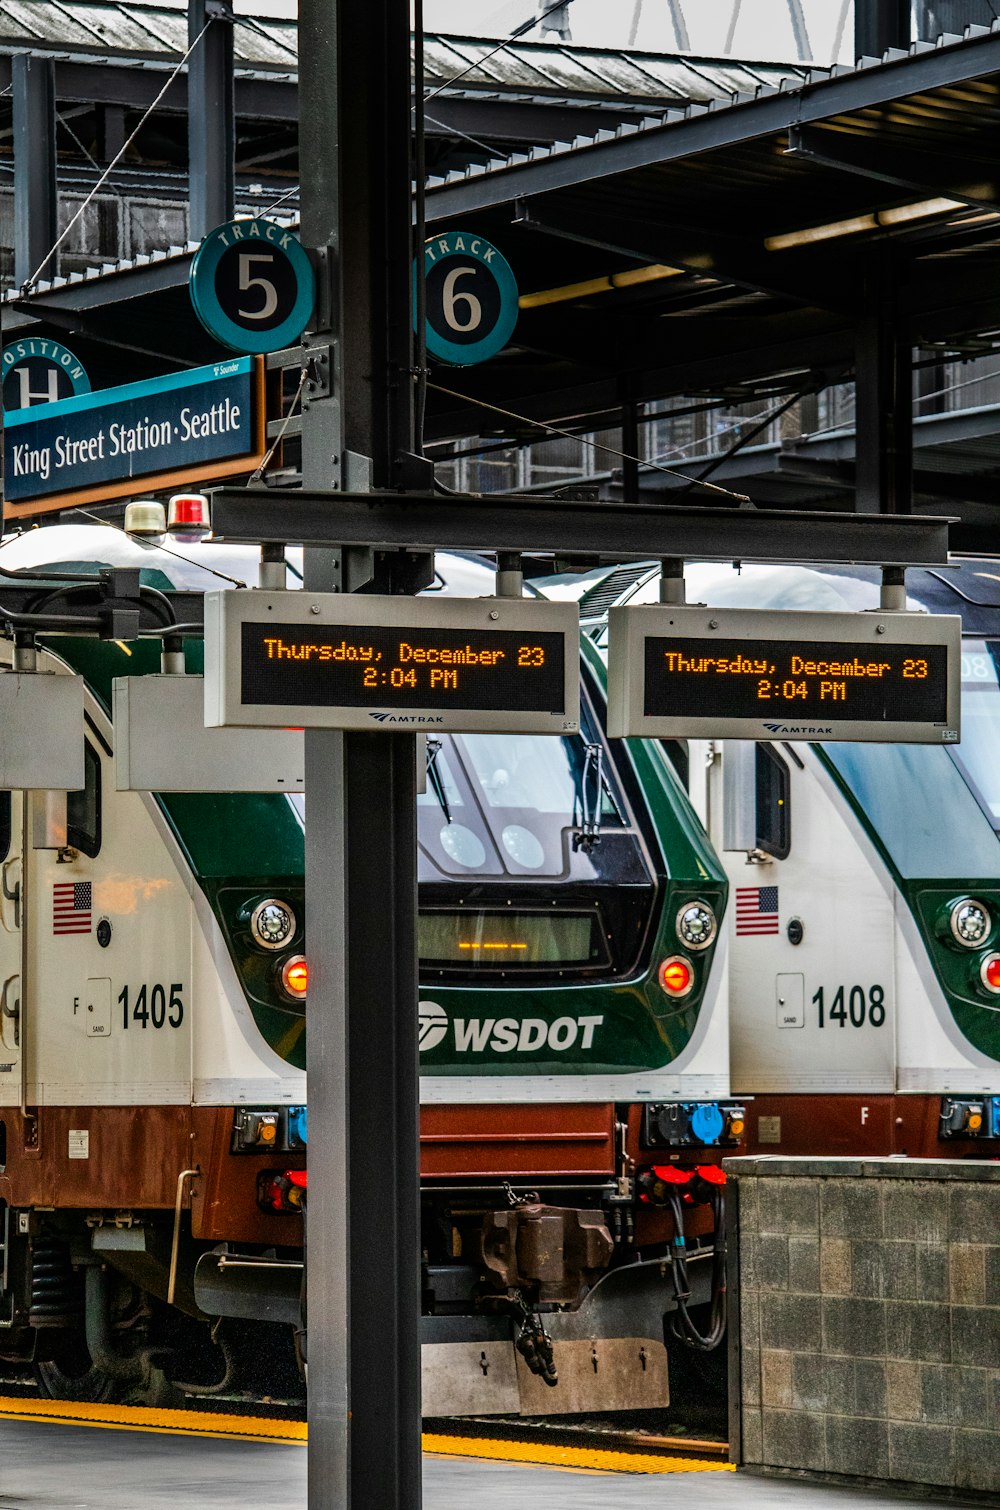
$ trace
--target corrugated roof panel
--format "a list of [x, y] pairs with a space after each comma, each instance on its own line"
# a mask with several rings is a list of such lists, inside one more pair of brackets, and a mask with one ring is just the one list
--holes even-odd
[[[58, 16], [52, 7], [29, 4], [24, 0], [5, 0], [0, 11], [0, 24], [6, 25], [7, 14], [30, 36], [40, 40], [51, 36], [54, 24], [66, 19]], [[93, 36], [65, 21], [64, 40], [69, 41], [93, 43]]]
[[[163, 50], [162, 42], [144, 25], [137, 8], [97, 3], [78, 3], [72, 0], [71, 7], [73, 15], [87, 31], [89, 41], [100, 47], [147, 52], [158, 52]], [[51, 7], [47, 4], [34, 4], [31, 9], [38, 13], [47, 12]]]
[[[794, 65], [742, 63], [685, 56], [670, 56], [552, 42], [494, 41], [481, 38], [427, 34], [424, 45], [427, 88], [447, 90], [456, 75], [463, 74], [456, 88], [464, 92], [523, 93], [527, 98], [638, 103], [705, 101], [754, 91], [760, 83], [802, 82], [805, 70]], [[4, 0], [0, 4], [0, 45], [22, 45], [25, 41], [109, 55], [139, 53], [176, 57], [188, 48], [185, 0]], [[293, 68], [297, 52], [296, 23], [271, 16], [237, 15], [234, 35], [236, 62], [240, 67]]]

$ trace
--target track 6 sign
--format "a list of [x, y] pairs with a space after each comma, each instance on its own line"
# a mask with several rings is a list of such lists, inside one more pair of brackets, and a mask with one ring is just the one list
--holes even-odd
[[472, 365], [495, 356], [509, 341], [518, 318], [518, 289], [513, 272], [500, 251], [490, 242], [472, 232], [448, 231], [427, 241], [424, 250], [424, 274], [426, 290], [426, 342], [429, 355], [452, 365]]

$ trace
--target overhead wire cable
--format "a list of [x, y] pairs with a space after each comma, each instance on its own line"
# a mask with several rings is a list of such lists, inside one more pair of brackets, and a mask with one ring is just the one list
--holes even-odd
[[472, 62], [465, 68], [427, 93], [424, 97], [425, 103], [444, 91], [452, 87], [463, 78], [480, 67], [487, 61], [505, 48], [509, 42], [516, 40], [525, 35], [546, 19], [552, 13], [563, 8], [566, 0], [557, 0], [537, 16], [530, 18], [517, 27], [491, 49]]
[[[100, 165], [75, 131], [70, 123], [69, 119], [57, 110], [57, 120], [65, 129], [95, 170], [100, 171]], [[136, 216], [134, 206], [124, 191], [123, 187], [112, 183], [108, 186], [127, 210], [133, 226], [142, 236], [143, 228]]]
[[296, 404], [300, 402], [308, 375], [308, 367], [303, 365], [300, 372], [300, 378], [297, 390], [293, 396], [287, 413], [270, 447], [261, 460], [254, 472], [250, 475], [249, 484], [259, 481], [263, 478], [265, 470], [281, 443], [294, 415]]
[[[156, 549], [195, 568], [203, 570], [220, 579], [229, 583], [238, 588], [247, 588], [247, 582], [229, 575], [200, 561], [194, 561], [178, 552], [167, 547], [159, 541], [145, 540], [141, 545], [146, 549]], [[81, 514], [96, 524], [113, 529], [120, 528], [111, 520], [102, 518], [81, 506], [77, 506], [68, 512]], [[2, 542], [5, 545], [18, 538], [18, 535], [12, 535]]]
[[35, 270], [21, 286], [20, 293], [24, 296], [31, 295], [42, 272], [61, 246], [134, 141], [148, 119], [159, 105], [197, 47], [203, 39], [212, 23], [211, 17], [190, 44], [169, 75], [158, 94], [143, 114], [135, 127], [81, 204]]
[[[690, 479], [685, 474], [656, 463], [649, 463], [618, 448], [578, 435], [545, 421], [531, 419], [484, 400], [460, 393], [433, 382], [428, 382], [429, 387], [448, 396], [516, 421], [520, 424], [532, 426], [557, 436], [579, 442], [593, 450], [604, 452], [622, 460], [650, 466], [656, 471], [679, 479], [687, 483]], [[752, 501], [747, 495], [738, 493], [721, 485], [705, 481], [698, 484], [702, 488], [719, 493], [743, 505], [751, 505]]]

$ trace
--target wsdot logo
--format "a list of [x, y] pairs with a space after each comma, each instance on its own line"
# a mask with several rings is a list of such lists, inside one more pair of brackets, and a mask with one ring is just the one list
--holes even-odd
[[[455, 1018], [452, 1023], [454, 1052], [480, 1054], [488, 1051], [498, 1054], [513, 1052], [536, 1053], [544, 1049], [556, 1053], [563, 1053], [576, 1046], [584, 1051], [592, 1048], [596, 1030], [603, 1025], [603, 1015], [584, 1015], [578, 1017], [562, 1016], [551, 1022], [538, 1018]], [[421, 1054], [442, 1044], [448, 1034], [449, 1018], [442, 1006], [430, 1001], [420, 1001], [419, 1006], [419, 1045]]]
[[444, 1009], [437, 1004], [429, 1001], [420, 1001], [419, 1006], [419, 1049], [421, 1053], [436, 1047], [441, 1043], [447, 1034], [448, 1018]]

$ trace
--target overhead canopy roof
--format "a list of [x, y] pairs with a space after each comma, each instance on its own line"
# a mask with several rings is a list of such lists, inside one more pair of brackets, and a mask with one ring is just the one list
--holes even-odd
[[[425, 91], [434, 96], [427, 110], [434, 162], [487, 160], [492, 152], [515, 145], [572, 139], [579, 131], [596, 129], [597, 120], [614, 123], [679, 104], [731, 98], [737, 92], [804, 78], [803, 66], [773, 62], [754, 62], [587, 47], [559, 42], [494, 41], [431, 33], [424, 38]], [[150, 105], [188, 43], [187, 13], [183, 3], [140, 4], [93, 0], [67, 5], [55, 0], [6, 0], [0, 8], [0, 91], [10, 82], [10, 55], [29, 47], [34, 55], [55, 58], [57, 95], [61, 101], [114, 103], [137, 109]], [[294, 20], [238, 13], [234, 25], [237, 113], [257, 121], [293, 123], [297, 120], [297, 28]], [[161, 113], [186, 111], [186, 83], [181, 76], [158, 107]], [[441, 138], [451, 138], [450, 149], [442, 150]]]
[[[428, 216], [433, 227], [470, 224], [502, 245], [524, 290], [557, 290], [551, 301], [522, 312], [513, 347], [487, 368], [450, 375], [447, 387], [533, 415], [609, 417], [625, 394], [637, 399], [771, 383], [776, 374], [841, 373], [852, 365], [855, 330], [877, 259], [890, 260], [913, 345], [947, 346], [1000, 330], [1000, 23], [973, 29], [963, 42], [889, 57], [885, 66], [840, 70], [724, 107], [689, 107], [668, 117], [446, 177], [428, 192]], [[572, 286], [654, 264], [673, 274], [612, 291], [572, 293]], [[778, 249], [773, 238], [849, 220], [868, 228]], [[443, 433], [474, 433], [473, 411], [440, 399], [436, 424]], [[944, 198], [956, 201], [945, 214], [908, 209]]]
[[[536, 440], [538, 418], [581, 428], [619, 421], [622, 402], [701, 393], [734, 397], [795, 391], [850, 375], [859, 321], [874, 308], [877, 277], [898, 301], [906, 340], [935, 352], [988, 350], [1000, 336], [1000, 26], [970, 29], [964, 40], [890, 56], [882, 64], [803, 75], [779, 89], [761, 86], [732, 102], [694, 105], [447, 176], [429, 187], [428, 229], [469, 224], [498, 243], [512, 263], [526, 301], [511, 347], [481, 369], [435, 369], [428, 411], [429, 436], [499, 435]], [[114, 343], [125, 329], [136, 369], [162, 370], [163, 364], [210, 360], [220, 353], [190, 318], [186, 288], [189, 251], [178, 247], [170, 256], [60, 286], [54, 283], [4, 316], [22, 330], [40, 319], [84, 356], [100, 382], [121, 369]], [[788, 247], [772, 239], [863, 217], [860, 224]]]

